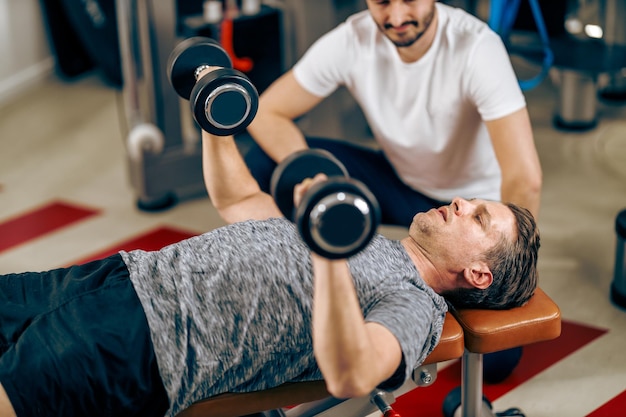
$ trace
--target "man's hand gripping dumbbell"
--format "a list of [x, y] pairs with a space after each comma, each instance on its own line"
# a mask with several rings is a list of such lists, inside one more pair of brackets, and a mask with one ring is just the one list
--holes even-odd
[[284, 216], [296, 223], [302, 238], [312, 251], [326, 258], [332, 259], [347, 258], [362, 250], [370, 241], [376, 232], [380, 219], [380, 208], [374, 196], [360, 181], [349, 178], [347, 171], [341, 163], [327, 151], [318, 149], [308, 149], [291, 155], [277, 166], [273, 174], [271, 184], [271, 193]]

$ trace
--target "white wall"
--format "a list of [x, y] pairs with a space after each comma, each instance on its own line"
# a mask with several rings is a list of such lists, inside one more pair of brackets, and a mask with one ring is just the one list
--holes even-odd
[[54, 60], [51, 54], [47, 37], [47, 32], [41, 6], [40, 0], [0, 0], [0, 106], [25, 90], [34, 86], [53, 72]]

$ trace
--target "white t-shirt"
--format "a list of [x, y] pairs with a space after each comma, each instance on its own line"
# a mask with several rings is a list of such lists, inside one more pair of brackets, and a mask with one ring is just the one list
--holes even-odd
[[303, 88], [322, 98], [329, 95], [342, 84], [349, 90], [361, 107], [376, 140], [405, 183], [426, 195], [440, 200], [449, 201], [456, 196], [500, 200], [501, 171], [483, 120], [488, 121], [506, 116], [524, 107], [526, 103], [504, 45], [498, 35], [483, 22], [462, 10], [436, 2], [438, 17], [437, 33], [431, 48], [421, 59], [413, 63], [402, 62], [393, 43], [381, 33], [367, 10], [356, 14], [316, 41], [294, 67], [294, 75]]

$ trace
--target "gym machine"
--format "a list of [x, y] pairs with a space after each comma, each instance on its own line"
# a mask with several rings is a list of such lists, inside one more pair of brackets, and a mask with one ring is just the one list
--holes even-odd
[[[200, 131], [189, 104], [171, 87], [168, 73], [168, 60], [171, 52], [182, 40], [198, 35], [220, 38], [220, 25], [207, 23], [194, 18], [192, 14], [182, 15], [176, 1], [138, 0], [115, 0], [123, 87], [122, 96], [127, 129], [126, 144], [130, 183], [136, 194], [137, 205], [141, 210], [154, 211], [169, 208], [178, 201], [207, 195], [203, 181], [200, 139]], [[236, 36], [238, 30], [262, 32], [265, 44], [274, 55], [256, 60], [257, 68], [248, 74], [257, 88], [266, 86], [283, 71], [281, 36], [281, 9], [263, 5], [256, 15], [231, 19]], [[267, 30], [258, 30], [258, 25], [272, 26]], [[236, 49], [238, 45], [236, 37], [230, 40]], [[267, 78], [258, 82], [261, 73]]]

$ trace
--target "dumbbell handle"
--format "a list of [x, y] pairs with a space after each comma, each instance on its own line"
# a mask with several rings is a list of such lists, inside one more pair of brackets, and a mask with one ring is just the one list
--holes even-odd
[[207, 64], [202, 64], [195, 69], [194, 74], [195, 80], [197, 81], [204, 75], [206, 70], [209, 70], [214, 67]]

